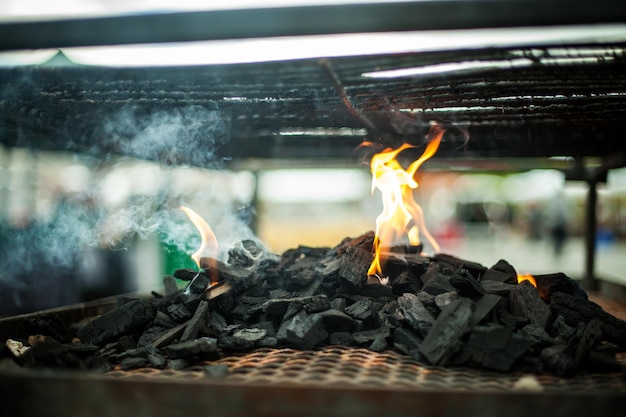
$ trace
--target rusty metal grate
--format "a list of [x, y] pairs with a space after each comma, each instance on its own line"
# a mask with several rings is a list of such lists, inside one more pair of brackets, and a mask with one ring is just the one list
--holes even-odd
[[[515, 392], [520, 391], [567, 393], [617, 392], [626, 393], [626, 373], [584, 375], [573, 378], [561, 378], [549, 375], [528, 375], [517, 373], [502, 373], [463, 368], [445, 368], [424, 366], [408, 356], [390, 351], [378, 353], [361, 348], [353, 348], [342, 346], [331, 346], [315, 351], [301, 351], [290, 349], [260, 349], [248, 354], [229, 356], [216, 361], [200, 363], [185, 370], [160, 370], [152, 368], [144, 368], [130, 371], [116, 370], [109, 372], [107, 376], [128, 379], [142, 379], [165, 378], [179, 380], [200, 380], [211, 378], [205, 370], [208, 365], [224, 364], [228, 366], [228, 374], [221, 378], [226, 382], [249, 384], [295, 384], [319, 386], [338, 386], [375, 387], [396, 389]], [[617, 358], [626, 367], [626, 353]]]

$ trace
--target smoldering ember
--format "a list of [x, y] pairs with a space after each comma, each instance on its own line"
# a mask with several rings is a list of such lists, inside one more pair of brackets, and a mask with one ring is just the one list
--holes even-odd
[[[626, 348], [626, 323], [609, 314], [589, 299], [575, 281], [561, 273], [535, 276], [535, 285], [527, 280], [518, 283], [515, 268], [503, 260], [490, 267], [442, 254], [429, 257], [419, 255], [419, 247], [388, 248], [383, 254], [384, 271], [389, 281], [366, 275], [373, 256], [374, 232], [356, 238], [347, 238], [334, 248], [299, 247], [287, 251], [280, 256], [267, 253], [253, 240], [244, 240], [228, 251], [228, 263], [204, 258], [201, 272], [184, 269], [164, 278], [164, 294], [154, 293], [150, 296], [124, 299], [117, 308], [79, 325], [63, 322], [52, 316], [39, 316], [30, 324], [42, 334], [34, 334], [27, 340], [9, 340], [3, 354], [24, 367], [76, 368], [102, 372], [146, 367], [182, 369], [198, 363], [260, 348], [287, 348], [309, 350], [331, 345], [364, 347], [377, 352], [392, 350], [408, 355], [426, 366], [473, 367], [487, 370], [544, 373], [567, 376], [593, 372], [619, 372], [624, 370], [615, 356]], [[188, 281], [184, 289], [179, 290], [174, 278]]]

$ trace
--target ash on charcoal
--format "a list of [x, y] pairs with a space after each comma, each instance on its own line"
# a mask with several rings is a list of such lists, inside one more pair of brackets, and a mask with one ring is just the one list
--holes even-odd
[[250, 239], [247, 239], [235, 244], [228, 252], [229, 257], [228, 262], [229, 264], [248, 268], [252, 266], [257, 262], [264, 252], [262, 246]]

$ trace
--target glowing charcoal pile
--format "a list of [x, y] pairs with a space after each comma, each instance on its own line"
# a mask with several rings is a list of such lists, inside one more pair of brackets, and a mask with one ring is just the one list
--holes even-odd
[[[266, 252], [259, 243], [247, 239], [228, 249], [227, 263], [221, 260], [216, 238], [209, 226], [194, 211], [182, 208], [202, 234], [202, 245], [192, 256], [198, 265], [198, 270], [184, 269], [164, 278], [165, 294], [150, 299], [133, 299], [81, 326], [75, 332], [81, 343], [70, 343], [73, 332], [60, 326], [41, 326], [49, 329], [60, 328], [53, 336], [30, 341], [31, 348], [22, 349], [17, 343], [13, 348], [20, 364], [36, 366], [75, 366], [106, 371], [118, 366], [124, 369], [147, 367], [183, 369], [201, 361], [261, 348], [291, 348], [307, 350], [333, 345], [364, 347], [377, 352], [393, 349], [429, 366], [467, 366], [500, 371], [547, 372], [562, 376], [591, 372], [623, 371], [615, 353], [626, 350], [626, 324], [590, 301], [575, 281], [560, 273], [536, 276], [521, 276], [504, 259], [489, 268], [445, 254], [423, 255], [419, 235], [431, 239], [424, 225], [420, 208], [412, 198], [412, 192], [418, 185], [414, 178], [417, 168], [435, 152], [444, 131], [433, 128], [425, 154], [405, 170], [395, 158], [404, 148], [385, 150], [372, 159], [373, 187], [380, 189], [384, 208], [376, 223], [376, 231], [346, 239], [333, 248], [297, 247], [278, 256]], [[179, 291], [175, 278], [188, 283]]]

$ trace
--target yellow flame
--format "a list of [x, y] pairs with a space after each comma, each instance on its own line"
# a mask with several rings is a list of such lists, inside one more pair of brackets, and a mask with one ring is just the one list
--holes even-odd
[[199, 268], [201, 268], [201, 259], [203, 255], [211, 258], [216, 259], [219, 252], [217, 239], [210, 226], [200, 215], [188, 207], [180, 206], [179, 209], [183, 211], [198, 230], [201, 237], [201, 244], [197, 251], [190, 256], [196, 263]]
[[517, 278], [518, 284], [520, 284], [524, 281], [528, 281], [535, 287], [537, 287], [537, 284], [535, 279], [533, 275], [529, 274], [517, 274]]
[[376, 220], [376, 227], [374, 243], [375, 257], [368, 271], [368, 275], [382, 274], [380, 255], [382, 247], [392, 245], [399, 239], [407, 235], [410, 245], [419, 245], [420, 241], [419, 237], [420, 233], [426, 238], [433, 247], [435, 251], [439, 251], [439, 246], [427, 229], [423, 217], [423, 210], [413, 197], [413, 192], [419, 185], [415, 178], [416, 172], [422, 164], [436, 153], [445, 130], [434, 125], [429, 134], [430, 139], [423, 154], [405, 170], [396, 158], [399, 153], [414, 146], [408, 144], [404, 144], [395, 150], [388, 148], [373, 156], [370, 165], [372, 176], [372, 192], [378, 189], [382, 192], [383, 210]]

